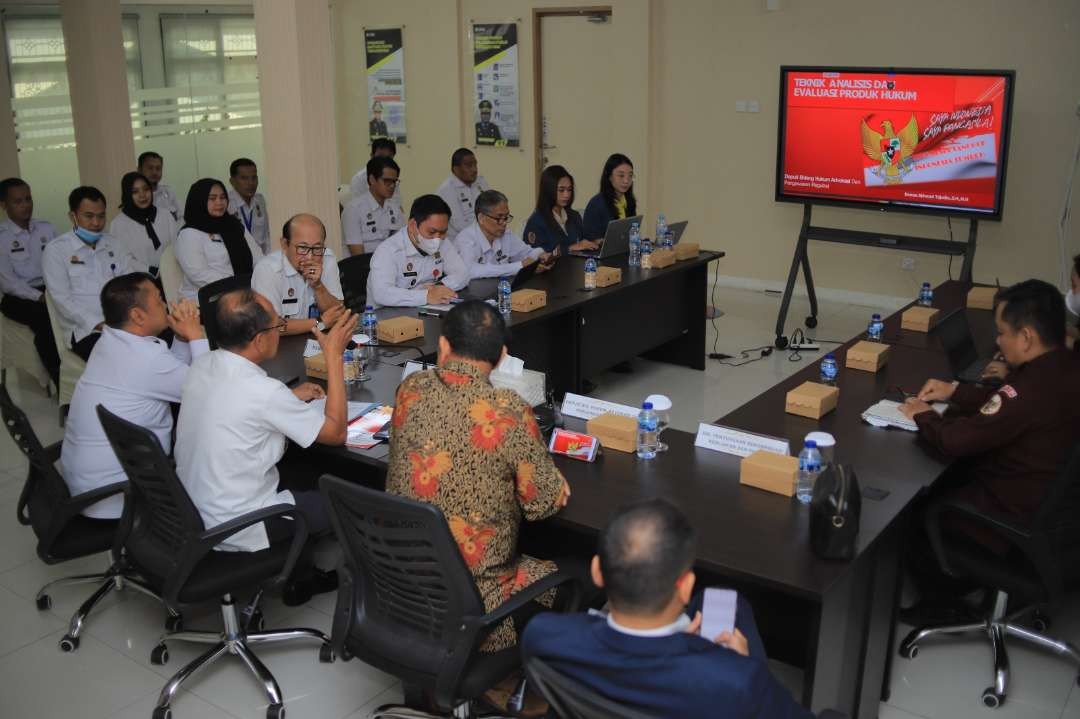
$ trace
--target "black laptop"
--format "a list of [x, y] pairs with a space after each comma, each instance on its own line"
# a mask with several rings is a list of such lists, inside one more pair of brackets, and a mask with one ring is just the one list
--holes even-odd
[[980, 358], [967, 319], [966, 311], [961, 308], [953, 311], [937, 324], [932, 333], [938, 337], [945, 352], [955, 379], [970, 383], [997, 384], [993, 379], [984, 380], [981, 376], [993, 358]]

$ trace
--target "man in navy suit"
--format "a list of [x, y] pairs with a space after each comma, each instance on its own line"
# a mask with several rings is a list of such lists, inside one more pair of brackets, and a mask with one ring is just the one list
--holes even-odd
[[520, 644], [526, 661], [534, 655], [554, 668], [609, 699], [651, 715], [686, 718], [722, 717], [734, 719], [811, 719], [813, 715], [794, 701], [789, 692], [769, 673], [764, 650], [749, 604], [739, 597], [734, 630], [709, 639], [699, 636], [701, 613], [696, 611], [692, 620], [686, 613], [696, 580], [692, 570], [696, 539], [694, 529], [681, 511], [663, 499], [651, 499], [619, 510], [604, 530], [591, 568], [593, 581], [607, 591], [610, 614], [541, 614], [529, 621]]

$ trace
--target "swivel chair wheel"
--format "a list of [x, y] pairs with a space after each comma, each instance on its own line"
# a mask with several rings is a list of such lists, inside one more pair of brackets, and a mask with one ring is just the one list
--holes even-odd
[[1041, 611], [1034, 611], [1032, 618], [1032, 628], [1037, 632], [1044, 633], [1049, 629], [1051, 622], [1050, 618]]
[[910, 645], [902, 644], [899, 650], [900, 656], [906, 659], [912, 660], [917, 657], [919, 650], [918, 645]]
[[1005, 702], [1005, 695], [996, 693], [993, 687], [987, 687], [982, 694], [982, 700], [985, 707], [992, 709], [997, 709]]
[[167, 663], [169, 659], [169, 656], [167, 647], [163, 642], [154, 647], [151, 652], [150, 659], [151, 663], [155, 665], [163, 665]]
[[152, 715], [152, 719], [172, 719], [171, 707], [156, 707], [153, 711]]
[[65, 635], [59, 642], [59, 647], [62, 652], [69, 653], [76, 651], [78, 649], [80, 641], [79, 637], [73, 637], [69, 635]]
[[247, 626], [247, 631], [264, 631], [265, 627], [265, 621], [263, 613], [260, 609], [256, 609], [252, 614]]
[[807, 316], [805, 320], [805, 326], [811, 329], [815, 328], [818, 324], [816, 316]]
[[777, 336], [774, 343], [776, 348], [782, 350], [787, 347], [788, 343], [788, 339], [784, 336], [780, 335], [781, 336]]
[[165, 628], [167, 632], [173, 633], [181, 631], [183, 628], [183, 619], [182, 615], [169, 615], [166, 619], [165, 624]]
[[266, 715], [267, 719], [285, 719], [286, 713], [285, 708], [283, 704], [271, 704], [267, 707], [267, 711]]
[[336, 655], [332, 646], [328, 644], [324, 644], [320, 647], [319, 654], [319, 661], [322, 663], [332, 663], [336, 660]]
[[51, 595], [45, 594], [37, 597], [36, 602], [37, 609], [40, 611], [44, 611], [48, 610], [52, 608], [52, 604]]

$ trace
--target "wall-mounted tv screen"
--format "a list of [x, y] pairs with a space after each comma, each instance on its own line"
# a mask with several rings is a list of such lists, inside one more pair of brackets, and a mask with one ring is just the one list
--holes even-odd
[[780, 73], [779, 138], [776, 180], [776, 200], [804, 203], [834, 204], [992, 219], [1001, 219], [1015, 72], [1009, 71], [803, 67], [783, 66]]

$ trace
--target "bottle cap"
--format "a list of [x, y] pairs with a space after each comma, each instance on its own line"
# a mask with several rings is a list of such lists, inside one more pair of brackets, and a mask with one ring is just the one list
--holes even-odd
[[365, 310], [366, 311], [373, 311], [373, 309], [374, 309], [372, 305], [366, 305]]
[[880, 320], [881, 318], [880, 314], [879, 313], [875, 313], [872, 315], [872, 319], [876, 320]]
[[812, 439], [806, 439], [804, 442], [804, 448], [812, 448], [816, 449], [817, 445], [816, 441]]
[[653, 406], [651, 402], [645, 401], [647, 402], [643, 402], [642, 407], [645, 410], [652, 410]]
[[835, 360], [835, 355], [831, 352], [830, 352], [825, 355], [825, 359], [830, 359]]
[[928, 282], [923, 282], [921, 287], [928, 288], [930, 287], [930, 283]]

